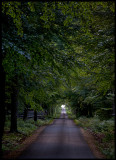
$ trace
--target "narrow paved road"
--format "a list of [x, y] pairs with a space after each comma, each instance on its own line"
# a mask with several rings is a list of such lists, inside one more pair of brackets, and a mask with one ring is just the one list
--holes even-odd
[[69, 159], [73, 158], [77, 159], [81, 158], [88, 159], [94, 159], [96, 158], [91, 151], [88, 145], [85, 141], [79, 128], [74, 124], [73, 120], [68, 119], [67, 115], [65, 111], [65, 108], [63, 108], [59, 119], [55, 119], [53, 124], [50, 125], [45, 128], [38, 137], [35, 142], [34, 142], [29, 146], [28, 146], [26, 150], [24, 150], [22, 154], [17, 158], [20, 159], [66, 159], [64, 158]]

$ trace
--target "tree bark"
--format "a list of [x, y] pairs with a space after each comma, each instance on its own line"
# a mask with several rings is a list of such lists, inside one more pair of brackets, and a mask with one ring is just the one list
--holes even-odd
[[34, 121], [37, 121], [37, 112], [38, 111], [34, 110]]
[[113, 102], [113, 114], [111, 115], [115, 116], [115, 102]]
[[88, 117], [92, 117], [93, 116], [92, 109], [92, 105], [90, 103], [88, 106], [87, 104], [88, 110]]
[[75, 112], [76, 110], [76, 118], [78, 118], [78, 108], [76, 108]]
[[11, 121], [10, 132], [17, 132], [17, 115], [18, 101], [18, 82], [17, 75], [15, 75], [14, 80], [14, 82], [12, 88], [11, 103]]
[[28, 106], [25, 106], [24, 111], [23, 118], [24, 122], [27, 118], [28, 110]]
[[0, 55], [0, 160], [2, 156], [2, 139], [4, 131], [5, 117], [5, 73], [4, 69], [2, 65], [3, 58], [1, 52]]
[[[114, 95], [113, 102], [113, 109], [112, 107], [113, 111], [112, 109], [112, 115], [115, 116], [115, 97]], [[114, 94], [115, 96], [115, 88], [113, 92]]]
[[53, 117], [54, 114], [53, 105], [51, 108], [51, 113]]

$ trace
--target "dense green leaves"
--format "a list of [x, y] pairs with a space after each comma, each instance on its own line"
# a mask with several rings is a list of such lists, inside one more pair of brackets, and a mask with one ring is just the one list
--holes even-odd
[[62, 101], [66, 100], [77, 113], [81, 115], [83, 113], [90, 116], [99, 108], [112, 108], [113, 102], [112, 98], [108, 100], [109, 95], [114, 95], [114, 62], [115, 64], [114, 55], [114, 33], [115, 29], [114, 16], [115, 9], [114, 2], [70, 2], [63, 1], [65, 2], [2, 2], [2, 14], [4, 17], [2, 28], [3, 35], [2, 40], [3, 41], [2, 45], [4, 57], [3, 65], [6, 73], [6, 81], [10, 82], [8, 87], [12, 87], [13, 79], [16, 74], [18, 78], [19, 94], [19, 106], [23, 103], [30, 106], [33, 110], [38, 110], [42, 109], [42, 104], [49, 107], [57, 104], [61, 98]]
[[11, 113], [11, 131], [17, 131], [17, 112], [23, 112], [29, 108], [35, 111], [45, 110], [48, 116], [53, 116], [57, 112], [59, 107], [63, 104], [67, 105], [77, 117], [84, 116], [92, 117], [96, 114], [102, 119], [109, 119], [115, 112], [115, 106], [114, 102], [115, 92], [114, 82], [115, 76], [114, 72], [115, 60], [115, 52], [114, 48], [115, 40], [115, 4], [113, 1], [101, 2], [103, 1], [94, 2], [68, 1], [50, 2], [44, 1], [37, 2], [2, 1], [2, 52], [0, 55], [0, 71], [2, 83], [0, 89], [2, 92], [0, 99], [1, 104], [0, 111], [0, 156], [1, 158], [2, 138], [4, 131], [5, 113]]

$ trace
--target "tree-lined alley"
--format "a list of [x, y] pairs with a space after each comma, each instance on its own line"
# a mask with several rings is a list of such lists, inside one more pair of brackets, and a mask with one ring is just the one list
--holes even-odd
[[95, 114], [105, 119], [111, 118], [115, 112], [114, 105], [115, 107], [114, 100], [115, 93], [114, 80], [115, 76], [114, 72], [115, 58], [114, 43], [115, 45], [115, 4], [113, 1], [101, 2], [75, 2], [77, 1], [51, 2], [36, 2], [2, 1], [2, 51], [0, 55], [0, 69], [1, 81], [0, 85], [1, 91], [0, 104], [1, 102], [0, 113], [0, 150], [2, 150], [2, 139], [4, 131], [5, 118], [8, 113], [10, 113], [11, 123], [10, 132], [17, 132], [17, 112], [25, 112], [25, 116], [28, 109], [34, 110], [34, 120], [37, 121], [37, 111], [46, 111], [48, 116], [53, 116], [53, 115], [61, 104], [65, 104], [70, 108], [77, 118], [81, 116], [93, 117]]

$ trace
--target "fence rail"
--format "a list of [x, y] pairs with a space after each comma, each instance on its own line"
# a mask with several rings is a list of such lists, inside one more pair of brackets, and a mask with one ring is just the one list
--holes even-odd
[[[43, 112], [37, 112], [37, 118], [40, 119], [44, 119], [46, 114]], [[34, 111], [28, 111], [27, 118], [28, 119], [34, 118]], [[23, 114], [17, 114], [18, 119], [19, 118], [23, 118]]]

